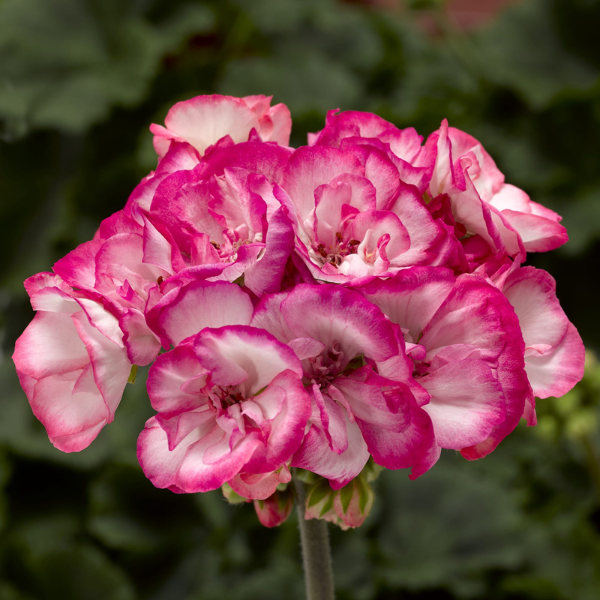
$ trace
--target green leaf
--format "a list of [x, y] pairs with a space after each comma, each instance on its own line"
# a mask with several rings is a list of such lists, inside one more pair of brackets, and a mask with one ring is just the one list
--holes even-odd
[[0, 59], [4, 66], [4, 74], [0, 82], [0, 117], [6, 120], [12, 135], [22, 134], [29, 128], [51, 127], [72, 133], [82, 132], [93, 124], [106, 118], [113, 106], [133, 106], [142, 101], [164, 55], [174, 50], [190, 35], [205, 31], [213, 25], [213, 18], [206, 6], [187, 5], [160, 28], [153, 25], [134, 9], [136, 3], [132, 0], [99, 3], [93, 0], [5, 0], [0, 6]]
[[360, 80], [341, 62], [332, 60], [321, 54], [301, 44], [294, 45], [290, 43], [277, 56], [266, 58], [248, 58], [232, 61], [228, 66], [219, 89], [221, 93], [238, 96], [242, 96], [259, 93], [273, 95], [275, 102], [282, 102], [288, 105], [294, 117], [299, 117], [312, 111], [317, 111], [322, 114], [333, 107], [340, 107], [344, 109], [357, 108], [360, 91]]
[[65, 600], [103, 600], [110, 598], [116, 600], [133, 600], [136, 596], [133, 586], [123, 571], [117, 566], [99, 549], [91, 544], [76, 539], [77, 525], [70, 517], [53, 516], [36, 520], [31, 520], [16, 531], [13, 537], [14, 550], [21, 559], [29, 580], [29, 588], [36, 594], [40, 594], [45, 598], [61, 598]]
[[589, 64], [570, 54], [561, 41], [546, 0], [532, 0], [516, 4], [476, 37], [478, 60], [488, 79], [496, 84], [513, 89], [534, 109], [539, 110], [564, 97], [579, 97], [583, 93], [591, 92], [599, 82], [600, 72]]

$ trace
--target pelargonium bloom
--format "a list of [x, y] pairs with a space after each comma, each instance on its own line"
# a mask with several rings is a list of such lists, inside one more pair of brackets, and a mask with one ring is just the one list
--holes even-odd
[[279, 181], [291, 152], [279, 146], [253, 142], [218, 149], [193, 169], [177, 171], [166, 177], [157, 187], [147, 214], [149, 221], [162, 228], [162, 234], [170, 240], [168, 244], [161, 243], [166, 252], [164, 262], [168, 263], [172, 255], [181, 256], [182, 266], [176, 269], [183, 277], [209, 276], [233, 281], [243, 274], [247, 286], [259, 295], [265, 291], [278, 291], [286, 262], [294, 247], [293, 231], [285, 210], [273, 196], [273, 184]]
[[170, 271], [148, 259], [147, 232], [133, 219], [120, 211], [103, 221], [94, 240], [82, 244], [56, 263], [52, 270], [71, 286], [83, 291], [89, 296], [103, 303], [119, 320], [118, 325], [123, 335], [123, 340], [131, 363], [141, 365], [150, 364], [158, 354], [160, 347], [158, 340], [146, 325], [144, 313], [150, 290], [156, 287], [158, 282], [170, 276]]
[[537, 398], [559, 397], [567, 393], [583, 376], [585, 349], [579, 334], [562, 309], [556, 295], [556, 284], [553, 278], [545, 271], [531, 267], [522, 267], [507, 278], [502, 290], [514, 309], [519, 321], [525, 344], [525, 369], [534, 394]]
[[[290, 480], [287, 465], [302, 442], [306, 423], [310, 413], [310, 399], [302, 384], [302, 366], [291, 349], [263, 330], [248, 326], [252, 313], [252, 305], [247, 295], [234, 284], [201, 282], [186, 287], [186, 297], [165, 307], [160, 321], [165, 336], [178, 343], [173, 350], [158, 357], [149, 372], [148, 389], [151, 402], [159, 414], [149, 420], [139, 439], [138, 454], [144, 472], [154, 485], [182, 492], [211, 491], [226, 483], [245, 497], [267, 498], [274, 492], [278, 484]], [[203, 310], [190, 321], [187, 311], [200, 300]], [[196, 329], [197, 333], [186, 337], [187, 331]]]
[[75, 292], [55, 274], [41, 273], [28, 279], [25, 283], [36, 316], [17, 341], [13, 358], [21, 384], [26, 393], [34, 413], [46, 428], [51, 442], [59, 449], [65, 452], [80, 451], [91, 443], [106, 424], [111, 422], [120, 401], [132, 367], [127, 356], [117, 318], [96, 301], [82, 293]]
[[436, 461], [430, 420], [419, 404], [427, 401], [427, 397], [414, 398], [412, 376], [407, 370], [405, 380], [393, 381], [380, 376], [369, 364], [394, 358], [406, 362], [402, 341], [398, 342], [393, 329], [380, 310], [357, 293], [339, 286], [302, 284], [295, 287], [291, 292], [264, 297], [256, 310], [251, 324], [265, 329], [290, 346], [301, 360], [305, 378], [313, 406], [309, 429], [300, 448], [293, 458], [292, 465], [309, 470], [329, 479], [334, 490], [343, 487], [361, 472], [371, 454], [378, 464], [394, 469], [413, 467], [413, 476], [422, 473]]
[[414, 164], [428, 166], [433, 170], [427, 191], [430, 199], [448, 198], [454, 219], [465, 227], [464, 247], [473, 269], [492, 259], [507, 256], [521, 262], [525, 259], [525, 251], [547, 251], [558, 247], [569, 240], [565, 229], [560, 223], [561, 217], [552, 211], [533, 201], [520, 188], [504, 183], [504, 177], [491, 157], [477, 140], [466, 133], [450, 127], [445, 119], [439, 130], [431, 134], [425, 146], [414, 160]]
[[[360, 289], [367, 298], [381, 308], [400, 329], [410, 349], [414, 375], [432, 398], [423, 408], [431, 417], [437, 444], [442, 448], [461, 450], [466, 458], [478, 458], [492, 451], [503, 438], [514, 429], [523, 414], [526, 402], [532, 402], [532, 392], [528, 382], [524, 360], [525, 346], [516, 314], [505, 296], [496, 288], [477, 275], [462, 275], [457, 278], [447, 268], [416, 267], [402, 271], [388, 281], [375, 281]], [[396, 364], [380, 365], [380, 372], [393, 379]]]
[[154, 136], [154, 146], [158, 156], [164, 156], [168, 150], [172, 141], [179, 142], [184, 141], [190, 143], [202, 156], [208, 148], [227, 136], [234, 142], [247, 142], [253, 129], [259, 139], [265, 142], [272, 141], [287, 146], [292, 125], [289, 110], [283, 103], [270, 107], [271, 97], [259, 95], [240, 98], [218, 95], [211, 96], [200, 96], [175, 104], [169, 111], [165, 119], [165, 127], [154, 124], [150, 128]]
[[535, 425], [534, 395], [542, 398], [567, 392], [583, 376], [584, 344], [557, 301], [554, 280], [544, 271], [522, 266], [528, 252], [553, 250], [568, 239], [558, 215], [509, 184], [477, 139], [444, 123], [425, 141], [413, 128], [401, 129], [371, 113], [329, 111], [324, 128], [298, 149], [288, 148], [291, 121], [288, 109], [266, 97], [199, 96], [172, 107], [163, 126], [151, 125], [159, 164], [134, 190], [123, 209], [104, 220], [94, 236], [54, 264], [54, 274], [41, 273], [24, 282], [37, 314], [18, 341], [13, 356], [23, 390], [54, 445], [67, 452], [84, 449], [114, 416], [133, 365], [149, 365], [148, 392], [155, 411], [138, 440], [138, 457], [146, 476], [158, 487], [189, 493], [223, 488], [233, 502], [253, 500], [260, 521], [272, 527], [290, 514], [292, 469], [306, 469], [301, 479], [311, 485], [304, 517], [328, 519], [345, 528], [359, 526], [368, 514], [374, 495], [368, 484], [377, 468], [411, 468], [410, 478], [419, 477], [435, 464], [443, 448], [458, 450], [469, 460], [487, 455], [523, 418]]
[[297, 251], [314, 277], [325, 281], [345, 284], [362, 282], [375, 277], [389, 276], [402, 268], [415, 264], [454, 264], [456, 260], [456, 242], [444, 224], [434, 219], [422, 202], [417, 187], [402, 182], [397, 169], [384, 153], [377, 149], [363, 145], [340, 148], [317, 146], [298, 149], [290, 159], [286, 167], [281, 185], [275, 187], [275, 195], [287, 209], [294, 224], [297, 242]]
[[198, 163], [198, 168], [191, 168], [187, 159], [178, 161], [171, 154], [190, 156], [180, 144], [161, 161], [172, 161], [171, 167], [165, 170], [155, 189], [131, 202], [126, 210], [117, 212], [102, 223], [94, 239], [81, 245], [55, 264], [54, 269], [69, 285], [79, 288], [109, 304], [113, 313], [117, 315], [131, 362], [142, 366], [153, 361], [161, 345], [146, 325], [145, 317], [150, 295], [153, 303], [163, 290], [193, 279], [223, 279], [232, 281], [245, 274], [247, 286], [256, 294], [279, 290], [286, 262], [294, 247], [292, 228], [285, 211], [274, 198], [268, 178], [278, 179], [291, 152], [275, 145], [250, 142], [240, 147], [228, 147]]

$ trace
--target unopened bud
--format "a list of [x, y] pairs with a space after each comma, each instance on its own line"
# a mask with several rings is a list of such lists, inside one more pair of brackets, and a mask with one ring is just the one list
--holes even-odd
[[294, 502], [291, 488], [288, 485], [283, 491], [277, 490], [269, 497], [263, 500], [254, 500], [254, 507], [261, 523], [267, 527], [274, 527], [278, 526], [287, 520], [293, 508]]
[[237, 504], [250, 502], [250, 500], [245, 498], [241, 496], [233, 490], [229, 484], [224, 483], [221, 488], [223, 494], [228, 503], [233, 505]]

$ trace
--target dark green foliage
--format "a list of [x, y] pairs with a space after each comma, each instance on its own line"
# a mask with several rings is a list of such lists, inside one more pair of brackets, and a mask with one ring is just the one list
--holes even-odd
[[[156, 489], [144, 478], [135, 458], [135, 438], [152, 412], [144, 392], [146, 370], [141, 368], [111, 423], [88, 450], [73, 456], [54, 450], [29, 408], [10, 362], [14, 341], [33, 316], [21, 281], [37, 271], [49, 270], [58, 258], [92, 236], [101, 219], [122, 207], [135, 184], [156, 164], [147, 125], [162, 121], [173, 102], [201, 93], [270, 94], [291, 108], [294, 125], [292, 145], [304, 144], [307, 132], [321, 129], [328, 108], [372, 110], [402, 127], [413, 126], [426, 136], [444, 119], [480, 138], [511, 182], [563, 215], [572, 239], [564, 249], [529, 260], [555, 274], [562, 304], [589, 346], [600, 346], [597, 270], [600, 251], [600, 0], [528, 0], [517, 5], [481, 32], [457, 35], [440, 12], [445, 2], [411, 2], [413, 10], [430, 10], [441, 34], [428, 38], [416, 24], [410, 11], [401, 16], [329, 0], [0, 0], [0, 343], [0, 600], [173, 600], [302, 599], [303, 591], [295, 516], [275, 531], [260, 527], [250, 504], [228, 505], [219, 492], [187, 497]], [[594, 600], [600, 588], [600, 497], [593, 483], [598, 453], [598, 386], [592, 378], [571, 399], [542, 401], [539, 429], [521, 428], [485, 460], [471, 464], [449, 452], [432, 471], [413, 483], [402, 473], [384, 472], [374, 484], [377, 499], [364, 527], [352, 532], [331, 531], [339, 599]]]

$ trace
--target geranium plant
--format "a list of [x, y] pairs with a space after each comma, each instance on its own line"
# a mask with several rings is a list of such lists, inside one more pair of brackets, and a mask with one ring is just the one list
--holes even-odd
[[24, 391], [55, 447], [66, 452], [84, 450], [114, 417], [126, 384], [134, 380], [137, 365], [151, 365], [146, 388], [155, 413], [138, 438], [138, 459], [153, 485], [183, 494], [221, 489], [230, 503], [253, 501], [259, 520], [270, 528], [289, 517], [295, 497], [299, 510], [309, 598], [328, 598], [333, 594], [324, 520], [346, 528], [361, 526], [375, 499], [370, 485], [380, 469], [411, 469], [410, 479], [424, 475], [437, 461], [443, 448], [457, 450], [468, 460], [485, 457], [525, 418], [530, 426], [536, 422], [534, 397], [562, 396], [583, 376], [584, 344], [557, 301], [554, 280], [547, 272], [523, 265], [527, 252], [550, 251], [568, 241], [559, 216], [508, 183], [477, 139], [444, 123], [425, 140], [412, 128], [402, 130], [372, 113], [330, 111], [323, 131], [309, 135], [308, 146], [289, 148], [291, 117], [285, 105], [270, 106], [270, 97], [202, 96], [174, 105], [162, 126], [151, 125], [159, 165], [135, 189], [123, 209], [103, 221], [94, 237], [54, 264], [53, 272], [36, 274], [24, 283], [37, 314], [17, 342], [13, 358]]

